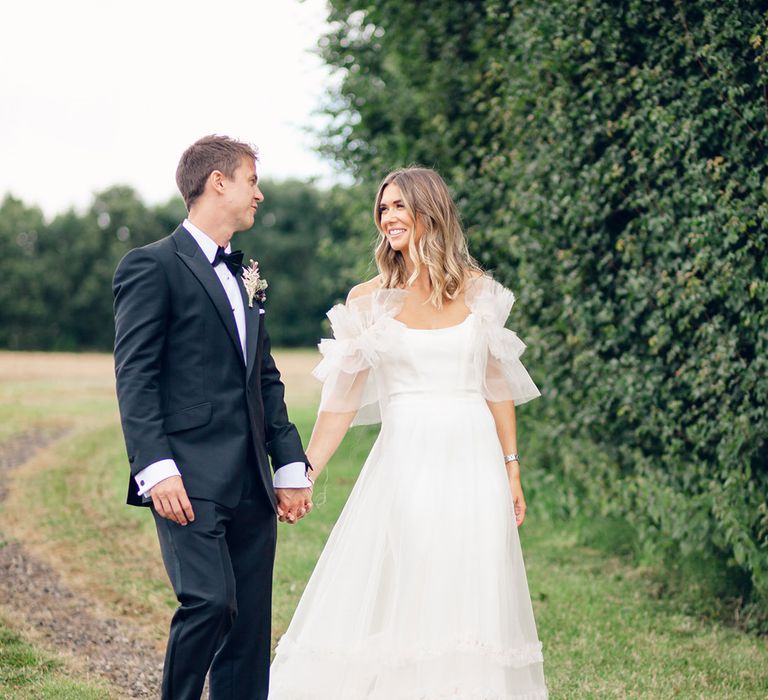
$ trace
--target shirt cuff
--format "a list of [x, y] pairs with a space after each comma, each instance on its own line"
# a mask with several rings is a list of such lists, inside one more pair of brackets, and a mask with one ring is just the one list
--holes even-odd
[[141, 471], [134, 477], [138, 487], [138, 495], [142, 496], [146, 494], [158, 483], [163, 480], [173, 476], [180, 476], [180, 472], [174, 460], [172, 459], [165, 459], [153, 463], [149, 465]]
[[309, 488], [311, 484], [306, 475], [307, 468], [305, 463], [301, 462], [292, 462], [281, 467], [276, 470], [274, 476], [274, 488]]

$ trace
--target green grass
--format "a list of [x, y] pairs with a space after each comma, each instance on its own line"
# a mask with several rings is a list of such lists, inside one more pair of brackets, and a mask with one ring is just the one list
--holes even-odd
[[42, 652], [25, 642], [14, 632], [0, 622], [0, 697], [4, 700], [24, 700], [33, 698], [37, 700], [106, 700], [112, 696], [104, 689], [95, 684], [82, 682], [68, 677], [61, 662]]
[[[659, 594], [664, 571], [634, 566], [629, 558], [605, 550], [609, 541], [615, 552], [627, 551], [620, 532], [589, 547], [588, 530], [543, 516], [544, 489], [558, 488], [555, 483], [530, 483], [529, 513], [521, 535], [540, 638], [544, 642], [545, 672], [553, 700], [579, 700], [597, 698], [757, 700], [768, 698], [768, 642], [693, 614], [680, 596]], [[37, 409], [34, 397], [27, 396], [27, 415], [42, 421], [72, 420], [76, 429], [60, 444], [31, 461], [13, 477], [10, 496], [0, 511], [0, 528], [7, 538], [17, 537], [57, 568], [74, 588], [94, 595], [109, 611], [131, 621], [147, 638], [162, 639], [174, 602], [160, 561], [150, 514], [124, 505], [127, 473], [120, 430], [105, 394], [92, 386], [81, 394], [75, 385], [39, 398], [44, 409]], [[375, 429], [353, 429], [316, 487], [317, 506], [310, 517], [293, 526], [280, 525], [274, 600], [274, 640], [285, 629], [323, 545], [348, 494], [375, 435]], [[290, 413], [306, 440], [316, 413], [313, 399], [290, 403]], [[49, 697], [21, 688], [11, 699]], [[522, 423], [532, 444], [536, 426]], [[7, 675], [7, 661], [0, 659], [0, 677]], [[143, 601], [141, 613], [136, 612], [136, 601]]]
[[657, 574], [634, 567], [625, 560], [579, 543], [579, 535], [566, 524], [536, 518], [535, 503], [531, 518], [523, 528], [522, 539], [539, 632], [545, 646], [545, 669], [553, 698], [712, 698], [755, 699], [768, 697], [768, 649], [764, 641], [718, 625], [704, 622], [681, 611], [677, 599], [658, 599], [652, 595]]

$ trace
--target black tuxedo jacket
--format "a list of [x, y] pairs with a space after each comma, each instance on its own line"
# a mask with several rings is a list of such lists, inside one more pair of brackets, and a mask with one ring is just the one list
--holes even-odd
[[247, 470], [256, 470], [256, 479], [274, 509], [275, 503], [268, 453], [276, 469], [290, 462], [306, 462], [298, 432], [288, 418], [284, 400], [284, 387], [273, 359], [261, 305], [249, 306], [242, 282], [239, 278], [246, 319], [246, 359], [242, 352], [234, 316], [220, 280], [194, 238], [180, 225], [171, 236], [128, 253], [119, 264], [114, 277], [115, 351], [117, 394], [131, 472], [127, 501], [135, 506], [144, 504], [133, 477], [150, 464], [165, 458], [175, 458], [189, 497], [211, 500], [231, 508], [238, 504]]

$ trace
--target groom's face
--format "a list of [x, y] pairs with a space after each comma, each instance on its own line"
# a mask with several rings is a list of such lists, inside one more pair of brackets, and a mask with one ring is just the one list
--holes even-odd
[[231, 214], [236, 231], [248, 230], [253, 224], [259, 204], [264, 201], [264, 197], [259, 187], [255, 161], [251, 159], [244, 158], [231, 179], [227, 184], [227, 207]]

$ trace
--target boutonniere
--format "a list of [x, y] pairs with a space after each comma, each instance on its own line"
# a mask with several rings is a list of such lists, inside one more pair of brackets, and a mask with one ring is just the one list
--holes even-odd
[[258, 262], [251, 259], [249, 267], [244, 267], [242, 277], [248, 298], [249, 308], [252, 308], [254, 299], [259, 303], [263, 303], [266, 299], [266, 290], [268, 286], [266, 279], [261, 278], [258, 266]]

